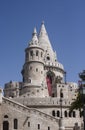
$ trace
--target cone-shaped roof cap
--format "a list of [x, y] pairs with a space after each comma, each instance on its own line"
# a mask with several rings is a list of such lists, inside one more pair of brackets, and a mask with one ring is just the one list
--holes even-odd
[[30, 43], [30, 46], [37, 45], [38, 44], [38, 40], [36, 28], [34, 28], [34, 30], [32, 34], [32, 39]]

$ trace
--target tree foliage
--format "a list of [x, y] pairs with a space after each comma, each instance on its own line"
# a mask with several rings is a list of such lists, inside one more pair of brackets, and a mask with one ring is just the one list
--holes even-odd
[[73, 109], [77, 109], [81, 110], [83, 106], [83, 100], [85, 97], [81, 97], [84, 95], [81, 95], [79, 92], [78, 95], [75, 101], [71, 103], [70, 110], [71, 111], [75, 110]]

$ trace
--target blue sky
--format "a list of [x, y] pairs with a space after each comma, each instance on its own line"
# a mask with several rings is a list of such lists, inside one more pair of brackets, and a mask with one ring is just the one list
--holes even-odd
[[22, 81], [22, 77], [21, 73], [22, 67], [24, 63], [24, 59], [25, 55], [24, 50], [28, 46], [28, 42], [32, 39], [31, 38], [34, 26], [35, 27], [37, 28], [37, 32], [39, 32], [40, 26], [42, 21], [44, 20], [47, 31], [54, 50], [56, 50], [58, 59], [64, 66], [65, 69], [67, 73], [67, 80], [70, 81], [77, 82], [79, 78], [78, 77], [78, 73], [85, 69], [85, 17], [85, 0], [34, 0], [0, 0], [0, 52], [0, 86], [3, 87], [5, 83], [9, 82], [10, 80], [17, 81]]

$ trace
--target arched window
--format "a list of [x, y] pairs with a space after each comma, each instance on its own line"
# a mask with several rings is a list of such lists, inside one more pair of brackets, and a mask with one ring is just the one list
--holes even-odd
[[60, 97], [63, 98], [63, 93], [61, 88], [60, 93]]
[[69, 110], [69, 117], [71, 117], [71, 113], [72, 114]]
[[30, 122], [28, 122], [28, 127], [30, 127]]
[[65, 117], [67, 117], [67, 111], [64, 112]]
[[37, 57], [39, 53], [39, 52], [37, 49], [36, 54]]
[[3, 130], [9, 130], [9, 122], [8, 121], [4, 121], [3, 124]]
[[73, 117], [77, 116], [76, 115], [74, 110], [73, 113]]
[[30, 51], [30, 56], [33, 56], [33, 51]]
[[53, 110], [52, 113], [53, 116], [55, 116], [55, 110]]
[[38, 129], [40, 129], [40, 124], [38, 124]]
[[60, 117], [60, 111], [58, 109], [57, 113], [57, 117]]
[[16, 119], [14, 119], [14, 129], [18, 129], [18, 120]]
[[48, 125], [48, 130], [50, 130], [50, 127]]
[[61, 91], [60, 96], [62, 99], [63, 97], [63, 93]]

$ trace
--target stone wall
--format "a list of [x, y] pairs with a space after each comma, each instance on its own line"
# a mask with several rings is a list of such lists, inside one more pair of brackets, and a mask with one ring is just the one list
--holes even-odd
[[53, 117], [46, 114], [35, 109], [31, 109], [24, 106], [18, 103], [12, 102], [11, 100], [5, 99], [4, 99], [2, 104], [0, 106], [0, 130], [4, 130], [2, 129], [3, 127], [3, 121], [8, 121], [9, 123], [9, 130], [13, 130], [14, 124], [13, 122], [15, 118], [16, 119], [18, 120], [18, 130], [27, 130], [27, 129], [31, 130], [38, 129], [39, 126], [41, 130], [48, 130], [49, 128], [47, 127], [51, 127], [50, 128], [50, 130], [54, 129], [52, 130], [56, 130], [56, 128], [59, 129], [58, 120], [59, 119], [56, 119]]

